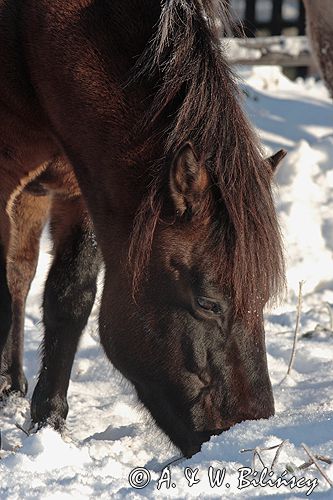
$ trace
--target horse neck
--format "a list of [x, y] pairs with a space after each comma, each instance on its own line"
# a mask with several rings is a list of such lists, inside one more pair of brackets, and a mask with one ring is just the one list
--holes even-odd
[[[118, 122], [119, 128], [118, 133], [122, 134], [123, 141], [119, 141], [113, 159], [113, 169], [114, 183], [118, 196], [122, 193], [127, 202], [130, 212], [134, 212], [141, 202], [143, 197], [147, 192], [147, 186], [151, 181], [151, 163], [162, 157], [164, 148], [163, 131], [165, 123], [156, 124], [153, 130], [148, 131], [144, 123], [144, 118], [158, 86], [158, 82], [149, 75], [136, 78], [138, 68], [134, 67], [138, 57], [145, 52], [154, 35], [161, 12], [161, 2], [154, 0], [117, 0], [110, 6], [111, 12], [114, 8], [115, 15], [110, 17], [112, 28], [112, 39], [121, 41], [120, 46], [115, 49], [113, 56], [121, 66], [120, 74], [125, 75], [124, 80], [120, 77], [121, 94], [123, 92], [123, 115]], [[128, 84], [128, 75], [130, 75]]]
[[142, 53], [151, 39], [158, 22], [161, 12], [161, 2], [154, 0], [117, 0], [107, 5], [108, 11], [113, 33], [113, 39], [119, 43], [122, 51], [127, 54], [131, 65], [132, 61], [138, 54]]
[[[105, 134], [99, 143], [99, 134], [89, 130], [86, 136], [94, 138], [98, 148], [99, 164], [93, 167], [94, 155], [84, 157], [83, 161], [73, 153], [72, 163], [78, 165], [76, 173], [87, 199], [91, 196], [92, 188], [97, 182], [94, 170], [101, 172], [104, 182], [98, 184], [99, 202], [107, 204], [107, 198], [121, 200], [124, 211], [134, 213], [139, 206], [145, 193], [148, 182], [148, 170], [153, 160], [160, 157], [163, 150], [156, 140], [152, 141], [143, 124], [143, 119], [154, 93], [152, 85], [147, 78], [135, 78], [136, 62], [139, 56], [143, 54], [155, 32], [161, 10], [160, 2], [153, 0], [114, 0], [110, 2], [97, 2], [89, 0], [87, 9], [92, 9], [87, 14], [88, 19], [94, 14], [96, 20], [103, 18], [107, 20], [99, 27], [96, 42], [96, 53], [99, 49], [103, 55], [105, 64], [109, 66], [110, 78], [105, 80], [101, 77], [102, 83], [98, 89], [96, 104], [91, 99], [91, 75], [84, 76], [80, 83], [80, 91], [83, 103], [87, 97], [92, 109], [104, 106], [99, 96], [104, 94], [104, 88], [111, 88], [111, 93], [105, 97], [106, 104], [94, 128], [102, 130], [105, 123]], [[84, 106], [77, 106], [78, 113]], [[85, 154], [85, 143], [81, 147]], [[97, 62], [96, 74], [99, 70]], [[82, 145], [76, 144], [77, 149]]]

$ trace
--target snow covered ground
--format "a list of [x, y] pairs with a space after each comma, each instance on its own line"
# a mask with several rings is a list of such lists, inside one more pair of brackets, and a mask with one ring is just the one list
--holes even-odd
[[[29, 401], [12, 399], [6, 407], [0, 409], [2, 448], [0, 452], [0, 499], [84, 499], [98, 496], [102, 499], [117, 498], [242, 498], [249, 499], [259, 496], [294, 499], [305, 498], [306, 492], [319, 499], [333, 498], [333, 492], [315, 468], [298, 469], [308, 458], [301, 444], [305, 443], [315, 454], [333, 457], [333, 334], [330, 330], [329, 304], [333, 305], [333, 106], [322, 83], [311, 81], [291, 83], [275, 68], [257, 68], [242, 72], [247, 108], [269, 152], [284, 147], [290, 151], [277, 176], [276, 200], [283, 230], [288, 267], [288, 291], [283, 303], [266, 314], [266, 325], [269, 366], [275, 394], [276, 416], [268, 420], [241, 423], [203, 446], [202, 451], [191, 459], [170, 466], [171, 482], [167, 472], [159, 490], [156, 482], [164, 465], [179, 454], [152, 424], [145, 410], [139, 405], [131, 388], [109, 365], [98, 343], [96, 306], [84, 336], [74, 365], [69, 393], [68, 437], [64, 440], [50, 428], [28, 437], [16, 425], [29, 426]], [[241, 467], [251, 467], [252, 452], [239, 453], [241, 449], [269, 447], [285, 441], [276, 463], [274, 480], [288, 469], [287, 479], [305, 477], [306, 484], [304, 488], [251, 486], [241, 490], [237, 488]], [[28, 397], [32, 394], [38, 368], [37, 349], [41, 339], [40, 310], [41, 291], [49, 260], [48, 241], [45, 236], [37, 277], [33, 285], [27, 308], [25, 368], [30, 385]], [[280, 384], [286, 373], [292, 345], [293, 331], [295, 325], [298, 282], [305, 280], [301, 328], [295, 365], [290, 378]], [[143, 489], [132, 488], [128, 479], [131, 469], [145, 466], [142, 476], [132, 473], [132, 482], [143, 482], [150, 476], [151, 482]], [[209, 473], [215, 475], [218, 468], [227, 472], [222, 487], [213, 487], [209, 482]], [[264, 464], [269, 467], [276, 453], [276, 449], [259, 452]], [[322, 463], [327, 474], [333, 481], [333, 465]], [[263, 467], [257, 458], [257, 471]], [[191, 479], [200, 481], [190, 487]]]

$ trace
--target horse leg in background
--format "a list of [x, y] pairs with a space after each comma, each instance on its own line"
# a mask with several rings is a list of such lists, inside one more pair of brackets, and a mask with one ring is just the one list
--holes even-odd
[[304, 4], [306, 9], [307, 25], [307, 33], [311, 41], [312, 48], [320, 68], [323, 78], [333, 98], [333, 5], [332, 0], [304, 0]]
[[58, 195], [54, 199], [51, 211], [51, 233], [53, 238], [55, 254], [53, 263], [47, 279], [43, 300], [45, 334], [43, 342], [42, 355], [42, 364], [38, 382], [33, 394], [31, 406], [31, 413], [32, 421], [40, 426], [47, 423], [51, 425], [58, 430], [62, 431], [68, 413], [67, 394], [71, 371], [80, 336], [88, 320], [95, 298], [97, 276], [101, 261], [100, 253], [97, 247], [91, 223], [81, 197], [68, 198]]
[[39, 245], [41, 233], [45, 223], [50, 203], [49, 196], [36, 197], [25, 191], [21, 191], [17, 196], [12, 206], [10, 219], [4, 211], [1, 215], [2, 238], [4, 242], [1, 251], [1, 295], [0, 322], [2, 331], [0, 337], [1, 360], [0, 367], [0, 396], [14, 391], [24, 396], [27, 391], [27, 381], [23, 371], [24, 331], [25, 304], [32, 280], [35, 274], [39, 252]]
[[10, 229], [10, 224], [9, 219], [5, 211], [3, 209], [0, 214], [0, 236], [1, 234], [0, 243], [0, 398], [8, 386], [7, 379], [5, 375], [7, 368], [7, 362], [5, 358], [5, 351], [8, 350], [8, 342], [12, 320], [12, 312], [11, 297], [8, 286], [7, 277], [7, 262], [6, 264]]

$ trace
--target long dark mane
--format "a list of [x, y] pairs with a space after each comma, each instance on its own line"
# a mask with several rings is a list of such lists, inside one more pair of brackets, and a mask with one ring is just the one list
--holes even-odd
[[152, 167], [152, 182], [149, 193], [140, 208], [135, 220], [130, 251], [130, 260], [133, 272], [133, 285], [136, 290], [148, 261], [155, 228], [161, 214], [163, 188], [166, 184], [168, 161], [184, 141], [191, 140], [202, 160], [207, 165], [217, 193], [215, 198], [218, 213], [211, 240], [215, 245], [220, 258], [219, 268], [215, 271], [234, 292], [237, 311], [243, 318], [251, 322], [257, 317], [257, 306], [276, 295], [282, 288], [284, 272], [280, 234], [276, 218], [271, 189], [272, 171], [263, 158], [259, 142], [241, 107], [239, 91], [233, 75], [221, 49], [219, 31], [226, 31], [228, 27], [227, 9], [223, 0], [164, 0], [161, 16], [156, 35], [141, 59], [141, 73], [158, 76], [158, 85], [155, 97], [149, 109], [148, 122], [150, 126], [167, 122], [164, 128], [166, 161], [159, 167]]

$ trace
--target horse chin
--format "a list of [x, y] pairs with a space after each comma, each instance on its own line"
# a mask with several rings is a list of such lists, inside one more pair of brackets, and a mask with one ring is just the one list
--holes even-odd
[[[195, 427], [194, 425], [184, 425], [184, 418], [173, 412], [169, 414], [170, 418], [169, 422], [165, 420], [165, 413], [161, 419], [161, 414], [153, 416], [157, 424], [168, 436], [175, 446], [179, 448], [184, 457], [189, 458], [200, 452], [203, 444], [209, 441], [211, 437], [218, 436], [227, 431], [237, 424], [249, 420], [257, 420], [263, 418], [268, 418], [274, 414], [274, 410], [271, 409], [259, 414], [238, 414], [231, 418], [221, 415], [219, 426], [214, 428]], [[149, 407], [149, 405], [146, 401], [146, 406]]]
[[180, 449], [185, 458], [190, 458], [200, 452], [203, 444], [209, 441], [212, 434], [208, 433], [200, 433], [202, 432], [194, 434], [198, 434], [193, 438], [191, 443]]
[[181, 451], [186, 458], [190, 458], [194, 455], [200, 452], [203, 444], [209, 441], [211, 437], [219, 435], [228, 430], [232, 427], [232, 423], [231, 425], [223, 427], [224, 428], [215, 429], [208, 431], [202, 431], [192, 432], [189, 437], [189, 443], [184, 446], [180, 447]]
[[[209, 441], [212, 436], [218, 435], [227, 430], [235, 423], [228, 420], [224, 424], [220, 419], [220, 426], [217, 428], [210, 428], [203, 425], [196, 426], [189, 416], [190, 412], [180, 413], [179, 408], [176, 411], [177, 406], [174, 401], [168, 399], [158, 390], [154, 390], [155, 397], [152, 399], [150, 390], [142, 390], [142, 386], [135, 384], [139, 398], [150, 412], [156, 424], [168, 437], [173, 444], [180, 450], [184, 457], [189, 458], [201, 451], [201, 448], [204, 443]], [[155, 396], [159, 393], [159, 397]], [[207, 415], [207, 422], [209, 421]]]

